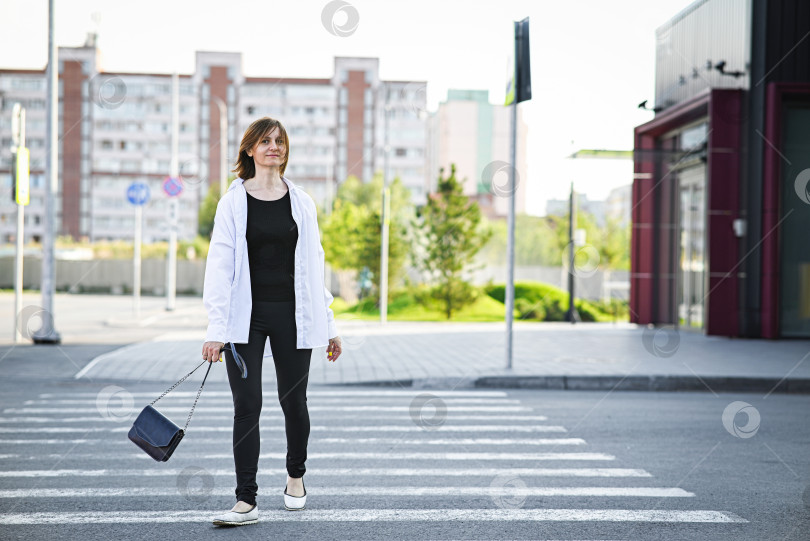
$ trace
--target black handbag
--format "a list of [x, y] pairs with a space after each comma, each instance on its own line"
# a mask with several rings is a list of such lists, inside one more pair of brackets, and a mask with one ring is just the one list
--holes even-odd
[[187, 375], [182, 378], [142, 410], [134, 422], [128, 434], [128, 438], [155, 460], [164, 462], [169, 459], [184, 436], [208, 374], [211, 368], [210, 363], [186, 422], [185, 427], [182, 429], [152, 406], [195, 372], [201, 365], [209, 361], [205, 360]]

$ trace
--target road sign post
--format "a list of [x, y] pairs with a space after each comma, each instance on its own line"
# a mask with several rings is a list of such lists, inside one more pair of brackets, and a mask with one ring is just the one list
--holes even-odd
[[140, 318], [141, 264], [142, 222], [143, 206], [149, 201], [150, 195], [149, 188], [146, 183], [136, 182], [127, 187], [127, 198], [129, 202], [135, 206], [135, 226], [133, 260], [133, 306], [136, 320]]
[[[14, 105], [12, 116], [12, 133], [15, 157], [13, 163], [14, 198], [17, 205], [17, 214], [15, 264], [15, 292], [13, 341], [18, 344], [21, 340], [21, 330], [18, 326], [22, 309], [23, 273], [24, 253], [24, 218], [25, 206], [30, 203], [29, 190], [29, 166], [30, 162], [29, 151], [25, 146], [25, 109], [18, 103]], [[43, 317], [43, 327], [47, 320]]]

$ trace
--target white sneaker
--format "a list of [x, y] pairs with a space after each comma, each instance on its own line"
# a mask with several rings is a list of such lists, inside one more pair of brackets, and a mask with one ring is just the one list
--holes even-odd
[[253, 508], [248, 511], [244, 512], [229, 511], [214, 518], [212, 523], [215, 525], [240, 526], [241, 525], [256, 524], [258, 521], [258, 510], [257, 505], [254, 504]]
[[284, 501], [285, 509], [291, 511], [303, 510], [305, 508], [306, 498], [306, 490], [303, 486], [303, 479], [302, 482], [302, 486], [304, 491], [304, 495], [300, 497], [292, 496], [287, 493], [287, 487], [285, 484], [284, 495]]

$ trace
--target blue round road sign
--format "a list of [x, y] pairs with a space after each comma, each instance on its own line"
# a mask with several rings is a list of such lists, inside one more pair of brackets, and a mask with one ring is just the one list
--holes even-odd
[[138, 182], [133, 182], [127, 189], [126, 195], [131, 204], [140, 206], [145, 204], [150, 199], [150, 193], [148, 185], [146, 183]]
[[164, 181], [162, 186], [164, 191], [167, 195], [172, 197], [180, 195], [183, 190], [182, 180], [178, 177], [167, 177]]

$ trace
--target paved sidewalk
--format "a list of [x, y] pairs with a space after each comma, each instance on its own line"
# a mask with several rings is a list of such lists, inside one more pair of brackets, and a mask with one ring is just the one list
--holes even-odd
[[[640, 328], [627, 324], [568, 324], [519, 322], [514, 326], [513, 367], [507, 370], [505, 358], [505, 323], [410, 323], [390, 322], [385, 325], [355, 321], [340, 321], [344, 352], [336, 363], [326, 362], [325, 347], [314, 350], [309, 382], [317, 384], [368, 384], [426, 387], [509, 387], [599, 389], [676, 390], [810, 392], [810, 341], [779, 341], [745, 340], [708, 337], [693, 333]], [[196, 332], [168, 333], [149, 341], [131, 345], [95, 359], [79, 376], [87, 378], [170, 381], [178, 379], [197, 363], [201, 343]], [[214, 380], [226, 380], [224, 365], [215, 365]], [[275, 382], [274, 369], [265, 369], [262, 380]], [[660, 340], [672, 346], [663, 352], [655, 348]], [[265, 368], [270, 368], [271, 358], [266, 358]]]
[[[338, 319], [338, 328], [343, 341], [343, 353], [337, 362], [326, 362], [325, 348], [314, 349], [309, 382], [313, 384], [369, 384], [443, 388], [510, 387], [570, 389], [605, 389], [733, 391], [810, 393], [810, 340], [761, 340], [709, 337], [691, 331], [641, 327], [629, 324], [559, 323], [514, 322], [513, 331], [513, 367], [506, 369], [506, 323], [370, 322]], [[96, 358], [75, 374], [76, 379], [174, 382], [200, 363], [200, 352], [207, 322], [200, 298], [178, 298], [178, 308], [166, 313], [163, 299], [146, 297], [140, 320], [118, 305], [132, 302], [129, 297], [58, 295], [55, 303], [57, 314], [76, 304], [71, 321], [64, 324], [75, 333], [63, 332], [63, 343], [116, 342], [127, 345]], [[214, 365], [208, 380], [227, 382], [223, 363]], [[276, 381], [271, 358], [267, 357], [262, 379], [268, 383]], [[93, 300], [97, 309], [80, 306]], [[0, 310], [6, 299], [0, 295]]]

